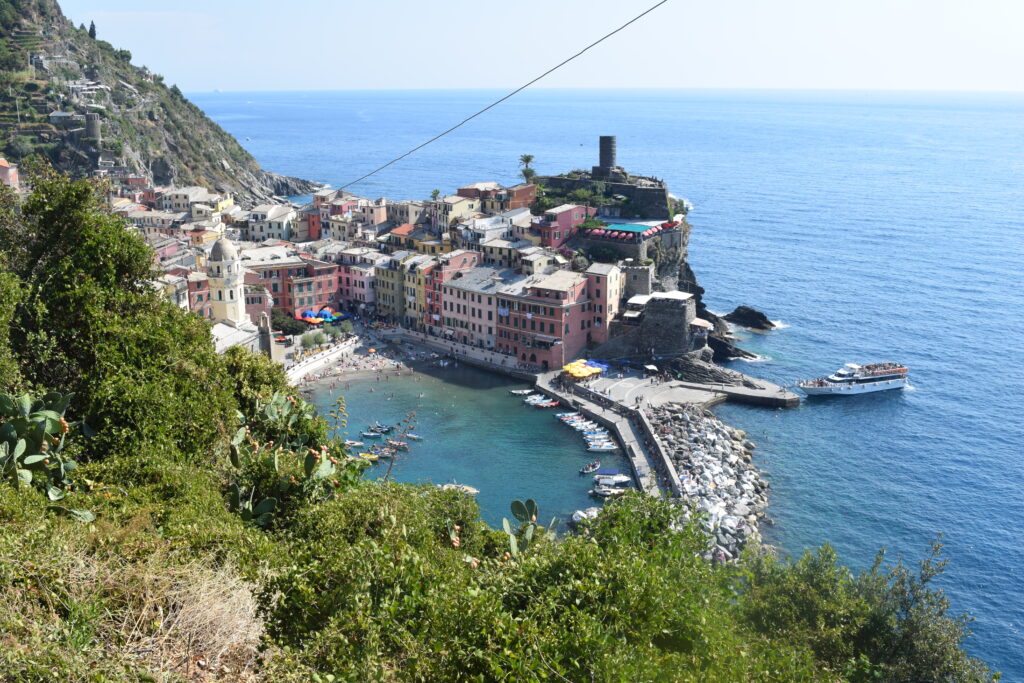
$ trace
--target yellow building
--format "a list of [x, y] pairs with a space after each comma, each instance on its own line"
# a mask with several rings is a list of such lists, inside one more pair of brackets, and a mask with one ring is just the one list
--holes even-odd
[[393, 322], [400, 322], [404, 320], [406, 306], [405, 279], [406, 270], [403, 266], [404, 262], [417, 255], [408, 251], [399, 251], [392, 254], [390, 258], [377, 264], [374, 269], [374, 285], [376, 300], [376, 310], [379, 315]]

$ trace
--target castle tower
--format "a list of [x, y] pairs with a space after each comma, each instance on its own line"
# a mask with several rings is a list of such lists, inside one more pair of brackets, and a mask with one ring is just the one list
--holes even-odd
[[237, 327], [251, 323], [245, 311], [244, 288], [244, 276], [241, 260], [234, 245], [228, 239], [220, 238], [215, 243], [210, 253], [208, 274], [212, 304], [213, 319]]
[[599, 162], [600, 168], [608, 170], [612, 169], [617, 165], [616, 160], [616, 136], [599, 136]]
[[86, 136], [95, 139], [98, 145], [101, 141], [101, 119], [98, 113], [90, 112], [86, 114]]

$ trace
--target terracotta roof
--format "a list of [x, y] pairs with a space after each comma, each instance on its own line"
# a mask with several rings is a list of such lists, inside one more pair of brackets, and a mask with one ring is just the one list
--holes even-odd
[[10, 164], [6, 159], [0, 158], [0, 167], [9, 168]]
[[406, 223], [391, 231], [391, 234], [399, 236], [404, 237], [408, 236], [416, 227], [411, 224]]

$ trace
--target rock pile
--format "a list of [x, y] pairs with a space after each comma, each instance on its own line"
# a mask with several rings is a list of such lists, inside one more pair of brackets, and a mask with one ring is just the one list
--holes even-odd
[[768, 486], [752, 463], [752, 454], [755, 444], [746, 439], [744, 432], [729, 427], [707, 410], [698, 406], [667, 404], [650, 410], [648, 417], [662, 448], [674, 465], [683, 488], [685, 500], [705, 515], [704, 524], [711, 538], [711, 546], [705, 554], [707, 560], [727, 562], [738, 557], [746, 543], [760, 540], [758, 522], [766, 513]]

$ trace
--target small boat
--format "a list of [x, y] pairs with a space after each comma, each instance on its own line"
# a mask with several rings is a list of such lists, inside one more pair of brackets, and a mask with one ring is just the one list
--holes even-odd
[[378, 460], [379, 456], [375, 453], [363, 452], [359, 452], [359, 457], [369, 461], [374, 462]]
[[347, 440], [344, 442], [346, 447], [355, 448], [364, 446], [364, 442], [352, 440]]
[[589, 474], [598, 470], [601, 465], [601, 461], [597, 460], [587, 464], [583, 466], [580, 470], [580, 474], [583, 475]]
[[397, 449], [408, 450], [410, 445], [407, 442], [391, 439], [387, 439], [386, 443], [390, 446]]
[[555, 417], [561, 420], [565, 421], [571, 418], [577, 418], [582, 417], [581, 413], [577, 412], [567, 412], [565, 413], [559, 413], [555, 414]]
[[509, 390], [509, 394], [517, 396], [527, 396], [534, 392], [532, 389], [515, 389], [513, 390]]
[[862, 365], [849, 363], [828, 377], [798, 381], [795, 385], [808, 396], [825, 395], [851, 395], [901, 389], [909, 385], [907, 366], [890, 362]]
[[369, 427], [369, 430], [382, 434], [386, 434], [390, 432], [395, 428], [391, 425], [386, 425], [376, 422], [375, 424]]
[[589, 494], [593, 496], [607, 498], [624, 495], [625, 489], [607, 486], [596, 485], [594, 488], [589, 491]]
[[365, 431], [360, 434], [365, 438], [382, 438], [382, 434], [378, 432]]
[[632, 483], [632, 477], [622, 474], [616, 474], [607, 476], [603, 475], [596, 475], [594, 478], [595, 484], [602, 486], [607, 486], [611, 487], [618, 486], [625, 486]]
[[413, 433], [408, 433], [407, 432], [406, 437], [414, 441], [419, 441], [423, 440], [423, 437], [417, 434]]
[[549, 400], [549, 401], [534, 403], [532, 407], [541, 408], [551, 408], [555, 407], [559, 405], [559, 401], [555, 400]]
[[604, 444], [600, 445], [589, 445], [587, 449], [588, 452], [607, 452], [619, 450], [618, 446], [611, 444]]
[[455, 490], [460, 491], [469, 495], [477, 495], [480, 491], [473, 487], [467, 485], [461, 484], [450, 483], [448, 484], [437, 485], [440, 490]]

